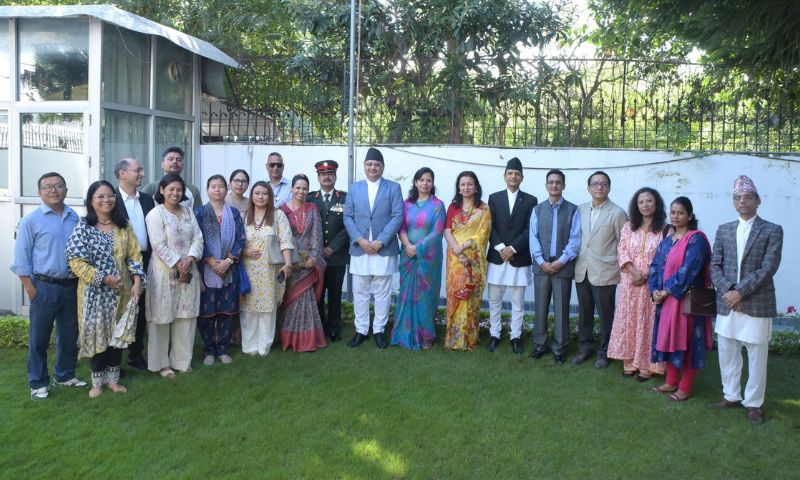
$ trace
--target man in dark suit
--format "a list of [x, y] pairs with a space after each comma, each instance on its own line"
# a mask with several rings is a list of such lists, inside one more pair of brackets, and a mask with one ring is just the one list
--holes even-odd
[[[763, 406], [766, 383], [768, 347], [771, 336], [773, 319], [777, 313], [775, 291], [773, 278], [779, 267], [782, 253], [783, 231], [781, 226], [764, 220], [756, 214], [761, 202], [758, 192], [752, 180], [742, 175], [735, 180], [733, 191], [733, 205], [740, 217], [735, 221], [720, 225], [716, 233], [711, 262], [711, 277], [717, 292], [717, 316], [715, 328], [718, 338], [718, 349], [720, 369], [724, 397], [712, 406], [719, 408], [736, 408], [744, 406], [749, 420], [755, 424], [763, 424]], [[742, 346], [746, 347], [748, 355], [748, 378], [743, 398], [741, 392]]]
[[318, 304], [319, 313], [327, 335], [334, 342], [341, 340], [341, 306], [342, 288], [348, 262], [349, 237], [344, 226], [344, 206], [347, 193], [334, 188], [337, 177], [338, 163], [332, 160], [325, 160], [316, 163], [315, 168], [317, 172], [321, 190], [310, 192], [307, 197], [307, 201], [316, 204], [321, 216], [323, 233], [323, 254], [326, 260], [324, 288], [327, 292], [328, 305], [326, 314], [324, 291]]
[[531, 270], [532, 258], [529, 252], [529, 223], [531, 212], [537, 204], [537, 198], [519, 189], [523, 179], [523, 168], [520, 160], [515, 157], [508, 161], [503, 177], [508, 188], [490, 195], [488, 201], [492, 219], [489, 246], [487, 256], [488, 265], [487, 280], [490, 315], [490, 339], [486, 349], [492, 353], [500, 342], [502, 301], [506, 290], [510, 291], [512, 309], [510, 341], [514, 354], [522, 354], [521, 340], [522, 326], [524, 311], [524, 290], [531, 282]]
[[[151, 248], [148, 240], [145, 221], [145, 217], [154, 207], [154, 199], [149, 195], [137, 190], [144, 177], [144, 171], [141, 165], [135, 158], [123, 158], [116, 163], [114, 173], [118, 181], [117, 201], [123, 203], [125, 212], [139, 243], [142, 255], [144, 268], [147, 271], [151, 255]], [[128, 345], [128, 365], [144, 370], [147, 370], [147, 361], [143, 358], [144, 336], [146, 325], [144, 295], [140, 295], [135, 342]]]

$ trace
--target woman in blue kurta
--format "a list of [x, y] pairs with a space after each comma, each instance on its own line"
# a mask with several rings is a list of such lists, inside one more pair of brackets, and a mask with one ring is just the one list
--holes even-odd
[[199, 265], [199, 272], [204, 289], [202, 289], [198, 324], [203, 343], [205, 365], [213, 365], [216, 355], [222, 363], [231, 363], [229, 349], [233, 320], [239, 313], [239, 267], [239, 262], [246, 240], [245, 230], [239, 211], [225, 202], [227, 191], [227, 182], [222, 175], [212, 175], [207, 182], [207, 191], [209, 202], [195, 210], [195, 215], [204, 239], [203, 257]]
[[690, 199], [678, 196], [670, 205], [670, 219], [674, 232], [660, 243], [649, 271], [649, 287], [653, 300], [657, 304], [653, 338], [652, 362], [667, 362], [666, 384], [651, 389], [655, 392], [670, 394], [668, 399], [682, 402], [691, 396], [695, 376], [705, 365], [705, 351], [711, 349], [711, 318], [683, 314], [683, 305], [686, 293], [690, 288], [710, 285], [710, 245], [704, 234], [697, 229], [697, 222]]
[[391, 336], [391, 344], [415, 350], [430, 348], [436, 337], [434, 321], [439, 301], [441, 281], [442, 259], [442, 241], [446, 216], [445, 205], [435, 196], [434, 173], [430, 168], [424, 167], [416, 172], [408, 198], [404, 203], [405, 218], [399, 233], [404, 248], [399, 260], [400, 289], [395, 311], [395, 321]]

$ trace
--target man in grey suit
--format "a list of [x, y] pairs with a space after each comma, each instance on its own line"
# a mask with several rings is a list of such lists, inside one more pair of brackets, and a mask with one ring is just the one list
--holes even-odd
[[[771, 338], [773, 318], [777, 315], [775, 291], [773, 278], [779, 267], [782, 253], [783, 231], [781, 226], [764, 220], [756, 214], [761, 202], [758, 192], [752, 180], [742, 175], [735, 180], [733, 191], [733, 205], [739, 216], [738, 220], [720, 225], [716, 233], [711, 262], [711, 277], [717, 292], [717, 316], [715, 330], [718, 336], [718, 351], [724, 398], [712, 405], [716, 408], [738, 408], [744, 406], [749, 420], [754, 424], [762, 424], [764, 419], [762, 409], [766, 384], [768, 345]], [[742, 345], [748, 350], [748, 378], [743, 398], [741, 394]]]
[[594, 333], [594, 315], [596, 306], [600, 319], [600, 334], [595, 368], [604, 368], [608, 366], [607, 351], [614, 319], [616, 287], [620, 280], [620, 270], [617, 257], [617, 246], [619, 242], [621, 230], [627, 219], [624, 210], [612, 202], [609, 198], [611, 183], [610, 177], [603, 171], [596, 171], [588, 178], [587, 188], [592, 200], [579, 206], [581, 217], [581, 243], [580, 252], [575, 265], [575, 283], [579, 306], [579, 334], [580, 352], [571, 360], [575, 365], [581, 364], [591, 357], [595, 348]]
[[400, 184], [383, 178], [384, 162], [381, 152], [375, 148], [369, 148], [364, 161], [364, 170], [367, 178], [352, 185], [345, 201], [344, 224], [350, 239], [350, 273], [353, 279], [354, 312], [356, 332], [347, 347], [356, 348], [367, 339], [369, 328], [369, 305], [370, 295], [374, 295], [374, 312], [373, 331], [377, 348], [386, 349], [388, 344], [383, 332], [388, 319], [392, 275], [397, 272], [399, 248], [397, 234], [403, 222], [404, 210]]
[[566, 360], [566, 348], [569, 338], [569, 305], [576, 258], [578, 254], [581, 241], [580, 211], [577, 206], [563, 198], [563, 191], [565, 187], [565, 174], [556, 168], [548, 172], [546, 176], [547, 201], [538, 204], [532, 211], [529, 226], [529, 247], [533, 260], [536, 318], [533, 338], [535, 345], [530, 357], [537, 359], [546, 354], [547, 322], [551, 296], [554, 304], [554, 338], [552, 349], [556, 363], [563, 364]]
[[[184, 168], [184, 150], [177, 146], [167, 147], [162, 156], [162, 162], [161, 164], [163, 175], [139, 190], [153, 197], [158, 190], [160, 179], [165, 175], [172, 173], [181, 176]], [[180, 203], [191, 208], [197, 208], [203, 205], [199, 189], [184, 178], [186, 182], [186, 190], [184, 193], [187, 199]]]

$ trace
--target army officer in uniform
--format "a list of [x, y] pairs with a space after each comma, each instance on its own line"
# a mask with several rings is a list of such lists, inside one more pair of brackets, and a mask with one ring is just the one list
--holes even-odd
[[343, 222], [344, 207], [346, 196], [346, 192], [334, 189], [337, 176], [338, 163], [332, 160], [325, 160], [315, 163], [319, 183], [321, 188], [308, 194], [307, 201], [315, 203], [320, 212], [323, 230], [323, 254], [327, 263], [325, 271], [324, 286], [328, 298], [327, 313], [325, 307], [325, 294], [321, 296], [318, 306], [320, 317], [326, 332], [331, 341], [336, 342], [341, 339], [341, 306], [342, 288], [347, 265], [349, 261], [349, 238]]

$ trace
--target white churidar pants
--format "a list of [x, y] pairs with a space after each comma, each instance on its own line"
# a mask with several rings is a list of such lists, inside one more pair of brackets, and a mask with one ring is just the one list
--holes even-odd
[[[768, 343], [755, 344], [741, 341], [723, 336], [718, 334], [717, 338], [720, 369], [724, 398], [732, 402], [741, 401], [745, 407], [760, 408], [763, 404], [765, 394], [767, 375]], [[741, 393], [741, 378], [743, 366], [742, 351], [743, 346], [747, 349], [748, 359], [748, 377], [743, 400]]]
[[242, 339], [242, 352], [247, 354], [256, 353], [265, 357], [269, 352], [274, 340], [276, 328], [277, 315], [275, 311], [271, 312], [254, 312], [240, 311], [240, 319]]
[[196, 327], [196, 318], [175, 318], [171, 324], [158, 324], [148, 323], [148, 370], [156, 372], [167, 366], [180, 371], [185, 371], [190, 367], [194, 343]]
[[488, 295], [490, 311], [490, 335], [500, 339], [501, 331], [501, 314], [503, 298], [506, 290], [509, 291], [512, 307], [510, 339], [516, 339], [521, 337], [524, 312], [524, 298], [525, 286], [515, 286], [497, 285], [489, 283], [488, 286]]
[[374, 310], [373, 333], [382, 333], [387, 323], [391, 296], [391, 285], [392, 275], [363, 275], [353, 274], [353, 302], [356, 331], [364, 335], [368, 335], [370, 322], [369, 313], [370, 294], [374, 296]]

